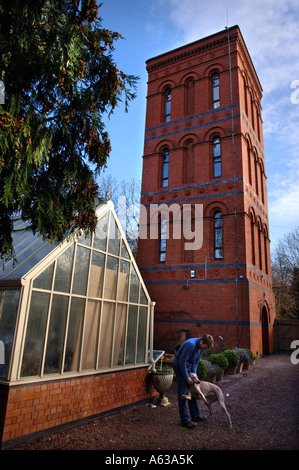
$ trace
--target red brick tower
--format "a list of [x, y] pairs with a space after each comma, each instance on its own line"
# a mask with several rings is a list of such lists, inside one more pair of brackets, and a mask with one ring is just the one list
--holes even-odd
[[[274, 350], [274, 330], [275, 308], [271, 272], [266, 181], [261, 110], [262, 89], [238, 25], [153, 58], [147, 61], [148, 85], [141, 202], [148, 214], [141, 220], [138, 253], [138, 264], [152, 299], [156, 301], [155, 318], [155, 347], [169, 350], [188, 337], [211, 332], [217, 342], [225, 347], [247, 347], [260, 354], [268, 354]], [[200, 240], [200, 206], [202, 210], [203, 244], [191, 250], [186, 248], [190, 235], [177, 236], [177, 230], [184, 225], [184, 213], [190, 215], [193, 242]]]

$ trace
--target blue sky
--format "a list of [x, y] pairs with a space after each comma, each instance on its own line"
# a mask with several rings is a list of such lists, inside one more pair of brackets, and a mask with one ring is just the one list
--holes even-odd
[[100, 15], [103, 20], [103, 27], [119, 32], [126, 39], [117, 41], [114, 58], [119, 68], [128, 74], [140, 76], [137, 87], [137, 98], [129, 105], [129, 112], [125, 113], [122, 104], [108, 122], [106, 127], [112, 143], [112, 150], [105, 175], [111, 175], [118, 180], [141, 180], [147, 85], [146, 60], [150, 58], [219, 31], [228, 26], [239, 25], [263, 88], [262, 113], [263, 120], [270, 227], [271, 249], [274, 249], [279, 239], [299, 225], [299, 131], [298, 127], [299, 107], [299, 62], [298, 58], [299, 30], [299, 7], [298, 0], [215, 0], [211, 2], [199, 0], [103, 0]]

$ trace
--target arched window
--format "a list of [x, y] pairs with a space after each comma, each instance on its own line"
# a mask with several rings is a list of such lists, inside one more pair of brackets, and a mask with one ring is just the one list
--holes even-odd
[[256, 189], [256, 193], [258, 197], [259, 195], [259, 173], [260, 167], [257, 156], [255, 155], [255, 175]]
[[258, 247], [259, 263], [259, 267], [261, 271], [262, 269], [262, 242], [261, 237], [262, 235], [260, 222], [258, 222]]
[[247, 92], [247, 86], [246, 81], [244, 76], [243, 81], [244, 89], [244, 93], [245, 109], [246, 114], [248, 117], [248, 109]]
[[194, 181], [194, 147], [193, 142], [189, 140], [186, 144], [184, 151], [184, 182], [186, 183], [190, 183]]
[[166, 122], [170, 121], [171, 109], [171, 91], [170, 87], [167, 87], [164, 93], [164, 121]]
[[194, 114], [194, 97], [195, 99], [194, 90], [194, 80], [191, 78], [186, 81], [185, 86], [186, 87], [185, 92], [185, 112], [186, 116], [190, 116]]
[[251, 243], [252, 259], [252, 263], [254, 266], [256, 262], [255, 255], [255, 226], [253, 214], [251, 212], [250, 216], [251, 222]]
[[219, 211], [217, 211], [214, 216], [214, 255], [215, 259], [222, 259], [223, 257], [223, 224], [222, 213]]
[[252, 187], [252, 177], [251, 160], [251, 150], [248, 144], [247, 148], [248, 164], [248, 171], [249, 179], [249, 183]]
[[265, 227], [264, 232], [264, 251], [265, 267], [265, 271], [267, 275], [268, 273], [268, 245], [267, 241], [268, 237], [267, 229]]
[[260, 172], [261, 182], [260, 187], [261, 185], [261, 197], [263, 205], [264, 203], [264, 169], [262, 164], [261, 162], [260, 168]]
[[220, 139], [221, 138], [217, 137], [213, 139], [213, 176], [214, 178], [222, 176], [221, 175], [221, 144]]
[[253, 97], [251, 94], [251, 109], [252, 125], [254, 131], [255, 129], [255, 107]]
[[167, 217], [163, 217], [162, 214], [159, 220], [159, 262], [165, 262], [166, 260], [166, 250], [168, 231], [168, 221]]
[[162, 187], [166, 187], [168, 186], [169, 168], [169, 151], [166, 147], [166, 149], [164, 149], [162, 157]]
[[214, 73], [212, 77], [212, 99], [213, 109], [220, 107], [220, 84], [219, 75], [218, 73]]

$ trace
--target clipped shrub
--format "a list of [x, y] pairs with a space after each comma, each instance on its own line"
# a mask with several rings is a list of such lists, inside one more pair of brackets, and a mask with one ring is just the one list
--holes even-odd
[[239, 361], [239, 357], [235, 350], [228, 349], [223, 352], [223, 353], [228, 362], [228, 367], [230, 368], [235, 367], [238, 365]]
[[240, 348], [235, 348], [234, 350], [237, 354], [239, 358], [240, 363], [243, 362], [247, 364], [250, 362], [250, 358], [248, 353], [246, 349]]
[[213, 380], [216, 375], [220, 373], [220, 368], [217, 366], [212, 364], [209, 360], [205, 359], [203, 360], [207, 368], [206, 379], [206, 380], [211, 381]]
[[203, 380], [206, 377], [207, 373], [207, 367], [203, 359], [200, 359], [197, 369], [197, 375], [199, 379], [199, 380]]
[[222, 353], [217, 353], [219, 354], [214, 353], [209, 356], [209, 360], [213, 365], [217, 365], [219, 367], [223, 370], [225, 370], [228, 366], [228, 361], [224, 354]]
[[246, 349], [246, 352], [247, 350], [249, 356], [250, 362], [253, 362], [256, 358], [255, 354], [249, 349]]

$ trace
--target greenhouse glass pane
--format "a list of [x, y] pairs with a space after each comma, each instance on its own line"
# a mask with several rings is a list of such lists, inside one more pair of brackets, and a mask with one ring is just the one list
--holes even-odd
[[99, 322], [101, 302], [92, 300], [88, 302], [86, 312], [84, 330], [83, 346], [82, 365], [82, 370], [91, 369], [96, 369], [96, 357], [98, 341]]
[[53, 273], [54, 263], [53, 263], [49, 266], [35, 279], [33, 283], [33, 287], [46, 290], [51, 290], [52, 280]]
[[70, 292], [70, 282], [72, 270], [73, 259], [74, 245], [73, 245], [65, 251], [57, 260], [54, 289], [55, 291], [66, 292]]
[[137, 319], [138, 307], [136, 306], [130, 305], [129, 309], [128, 318], [127, 336], [126, 341], [126, 353], [125, 364], [134, 364], [135, 362], [135, 349], [136, 339], [137, 323]]
[[120, 260], [120, 265], [118, 281], [118, 292], [117, 296], [118, 300], [123, 301], [127, 301], [128, 299], [129, 278], [130, 264], [130, 263], [126, 261]]
[[89, 247], [91, 246], [91, 234], [89, 233], [83, 233], [78, 239], [78, 243]]
[[39, 262], [56, 247], [54, 245], [50, 243], [46, 243], [35, 253], [26, 261], [21, 265], [12, 273], [6, 278], [11, 279], [16, 279], [20, 278], [27, 273]]
[[[40, 239], [38, 234], [31, 234], [29, 237], [22, 240], [22, 244], [21, 242], [20, 244], [18, 238], [16, 241], [16, 245], [14, 249], [15, 255], [17, 255], [23, 251], [24, 249], [24, 252], [19, 256], [17, 256], [18, 261], [21, 262], [28, 257], [30, 253], [34, 252], [36, 250], [35, 245], [35, 244], [39, 238], [40, 242], [44, 243], [42, 239], [41, 238]], [[29, 233], [27, 232], [26, 232], [28, 237]]]
[[112, 343], [113, 332], [114, 322], [114, 316], [115, 304], [106, 302], [103, 304], [103, 308], [101, 320], [100, 335], [99, 354], [99, 358], [98, 367], [101, 368], [107, 367], [105, 368], [111, 367]]
[[137, 351], [137, 363], [141, 363], [145, 362], [145, 358], [147, 330], [147, 323], [148, 309], [145, 307], [140, 307], [139, 311], [138, 330]]
[[88, 294], [89, 297], [101, 297], [102, 295], [104, 275], [105, 255], [99, 252], [93, 251], [91, 264], [90, 271]]
[[137, 303], [139, 303], [138, 302], [139, 282], [137, 274], [132, 264], [131, 274], [130, 285], [130, 302]]
[[122, 241], [121, 246], [121, 257], [125, 258], [129, 260], [130, 258], [129, 254], [126, 247], [124, 243], [124, 241]]
[[119, 255], [120, 238], [121, 238], [116, 222], [112, 214], [111, 213], [109, 228], [108, 252], [115, 255]]
[[89, 265], [90, 253], [89, 249], [78, 246], [76, 253], [76, 259], [74, 273], [73, 286], [72, 290], [73, 294], [86, 295], [87, 284]]
[[22, 377], [40, 375], [41, 362], [43, 350], [45, 331], [47, 318], [50, 294], [32, 291], [32, 294], [27, 328], [25, 342], [21, 374]]
[[104, 298], [107, 299], [115, 299], [116, 297], [117, 276], [118, 268], [118, 258], [110, 257], [112, 256], [107, 256], [107, 263], [105, 273], [104, 286]]
[[5, 290], [0, 293], [3, 295], [0, 295], [0, 335], [1, 349], [2, 353], [0, 356], [0, 377], [7, 378], [9, 369], [15, 329], [17, 314], [18, 310], [20, 290]]
[[108, 226], [108, 213], [106, 213], [102, 218], [98, 220], [94, 236], [93, 247], [93, 248], [104, 251], [106, 250], [106, 245]]
[[147, 305], [148, 304], [148, 300], [145, 294], [143, 287], [141, 285], [140, 290], [140, 303], [144, 305]]
[[84, 315], [85, 303], [85, 299], [80, 298], [72, 297], [69, 319], [66, 348], [64, 366], [64, 372], [73, 371], [79, 371], [80, 352], [81, 346], [82, 328]]
[[117, 307], [116, 316], [114, 336], [114, 345], [113, 362], [113, 366], [123, 365], [123, 360], [124, 348], [125, 338], [126, 316], [127, 306], [120, 303]]
[[61, 357], [63, 348], [67, 314], [69, 296], [53, 295], [50, 317], [50, 321], [47, 342], [46, 353], [44, 367], [44, 374], [56, 373], [60, 372]]

